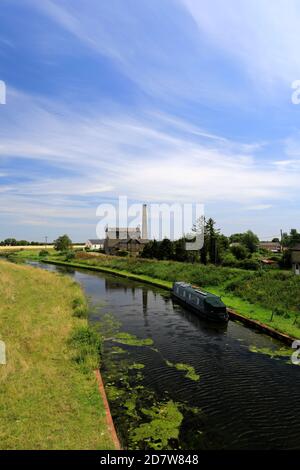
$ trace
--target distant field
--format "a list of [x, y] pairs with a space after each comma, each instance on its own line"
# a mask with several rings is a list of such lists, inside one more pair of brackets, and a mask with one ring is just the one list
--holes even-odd
[[[45, 245], [34, 246], [28, 245], [30, 246], [0, 246], [0, 251], [10, 251], [29, 250], [40, 250], [45, 249]], [[84, 245], [73, 245], [73, 248], [80, 248], [84, 247]], [[47, 245], [46, 249], [54, 249], [54, 245]]]
[[93, 369], [99, 365], [99, 349], [87, 341], [91, 337], [87, 325], [87, 320], [75, 315], [74, 305], [84, 305], [85, 299], [80, 287], [70, 278], [26, 266], [0, 261], [0, 339], [5, 341], [7, 350], [7, 365], [0, 365], [0, 449], [110, 449], [114, 448], [106, 423], [104, 406], [98, 391]]

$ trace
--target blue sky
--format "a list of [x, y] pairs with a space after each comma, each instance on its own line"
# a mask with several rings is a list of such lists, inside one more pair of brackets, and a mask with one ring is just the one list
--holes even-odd
[[22, 0], [1, 0], [0, 53], [0, 79], [7, 84], [7, 104], [0, 106], [0, 239], [10, 236], [42, 240], [46, 234], [50, 240], [67, 231], [76, 242], [95, 235], [97, 206], [125, 194], [132, 202], [204, 202], [206, 215], [214, 217], [225, 234], [252, 228], [262, 239], [278, 236], [280, 229], [299, 228], [300, 107], [291, 103], [292, 81], [300, 79], [299, 42], [300, 3], [296, 0], [125, 0]]

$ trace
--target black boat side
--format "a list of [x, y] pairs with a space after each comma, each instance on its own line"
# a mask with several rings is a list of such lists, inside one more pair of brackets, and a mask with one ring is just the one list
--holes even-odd
[[201, 316], [211, 321], [224, 323], [228, 323], [229, 317], [226, 306], [218, 296], [207, 292], [204, 292], [194, 288], [189, 284], [182, 282], [173, 282], [172, 292], [173, 296], [182, 303], [189, 309]]

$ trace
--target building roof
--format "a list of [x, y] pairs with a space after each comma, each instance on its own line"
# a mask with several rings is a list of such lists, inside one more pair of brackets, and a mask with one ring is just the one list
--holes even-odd
[[264, 248], [270, 250], [279, 250], [281, 249], [281, 245], [280, 242], [272, 242], [266, 241], [262, 241], [258, 243], [261, 248]]
[[300, 243], [296, 243], [295, 245], [291, 247], [291, 250], [294, 251], [300, 251]]
[[89, 242], [94, 245], [101, 244], [105, 243], [104, 242], [104, 239], [88, 239], [87, 243], [88, 242]]
[[105, 230], [106, 232], [110, 231], [115, 232], [117, 231], [122, 232], [130, 232], [128, 233], [137, 232], [141, 232], [140, 227], [133, 228], [129, 227], [106, 227]]
[[113, 239], [107, 238], [108, 246], [115, 246], [119, 244], [123, 244], [134, 243], [143, 244], [148, 243], [148, 240], [145, 240], [128, 237], [128, 238], [117, 239]]
[[113, 239], [120, 240], [125, 240], [129, 238], [134, 239], [140, 239], [141, 237], [141, 231], [139, 227], [134, 228], [126, 227], [125, 228], [119, 227], [106, 227], [105, 231], [106, 233], [106, 239], [115, 240]]

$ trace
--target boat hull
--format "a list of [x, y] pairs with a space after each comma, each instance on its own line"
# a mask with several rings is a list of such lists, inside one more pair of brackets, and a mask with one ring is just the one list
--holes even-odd
[[202, 309], [193, 305], [179, 296], [173, 291], [172, 292], [172, 296], [175, 301], [180, 304], [187, 309], [198, 315], [200, 317], [209, 321], [213, 323], [222, 324], [227, 324], [229, 320], [229, 316], [228, 313], [224, 314], [224, 318], [220, 317], [221, 316], [214, 315], [209, 312], [205, 311], [205, 309]]

